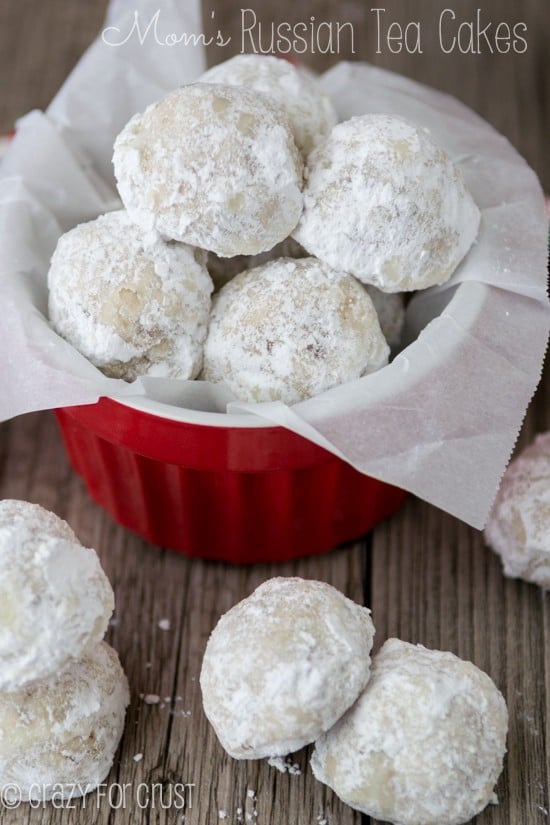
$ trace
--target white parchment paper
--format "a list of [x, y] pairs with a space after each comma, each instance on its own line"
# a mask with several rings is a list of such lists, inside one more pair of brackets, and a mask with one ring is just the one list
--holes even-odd
[[[535, 175], [504, 138], [458, 101], [391, 73], [363, 64], [340, 64], [320, 79], [343, 118], [367, 112], [397, 113], [428, 128], [462, 168], [467, 183], [483, 213], [478, 241], [449, 283], [416, 295], [407, 308], [407, 336], [412, 342], [387, 368], [289, 408], [282, 403], [244, 404], [228, 399], [227, 393], [199, 382], [169, 382], [144, 379], [131, 384], [107, 378], [54, 333], [47, 321], [46, 269], [60, 233], [119, 205], [111, 167], [112, 141], [129, 117], [177, 85], [193, 81], [204, 68], [205, 57], [202, 45], [163, 45], [167, 35], [201, 33], [200, 7], [195, 1], [177, 5], [175, 0], [115, 0], [109, 8], [106, 34], [95, 40], [45, 113], [32, 112], [19, 122], [16, 137], [1, 167], [0, 210], [0, 333], [4, 356], [0, 365], [0, 420], [34, 410], [95, 402], [100, 396], [176, 398], [180, 406], [244, 412], [291, 429], [320, 444], [371, 476], [399, 485], [479, 528], [483, 525], [539, 377], [550, 326], [550, 311], [546, 295], [546, 259], [547, 227], [542, 194]], [[137, 13], [142, 34], [158, 10], [158, 22], [143, 38], [135, 28]]]

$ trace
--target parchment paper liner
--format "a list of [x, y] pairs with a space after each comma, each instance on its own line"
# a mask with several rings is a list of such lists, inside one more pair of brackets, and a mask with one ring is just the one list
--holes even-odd
[[[468, 185], [483, 213], [479, 240], [448, 284], [418, 294], [408, 306], [407, 327], [411, 343], [387, 368], [289, 408], [281, 403], [244, 404], [234, 401], [216, 420], [225, 427], [240, 413], [288, 427], [332, 451], [363, 472], [406, 489], [477, 527], [483, 526], [540, 373], [550, 325], [550, 311], [546, 294], [546, 254], [547, 226], [542, 193], [535, 174], [502, 136], [458, 101], [399, 76], [364, 64], [340, 63], [319, 81], [332, 97], [342, 119], [366, 112], [396, 113], [426, 127], [460, 165]], [[103, 395], [147, 406], [185, 418], [186, 403], [192, 409], [225, 410], [228, 392], [196, 382], [172, 382], [149, 379], [130, 384], [105, 377], [48, 326], [46, 276], [49, 260], [60, 232], [118, 206], [110, 160], [114, 137], [131, 115], [176, 86], [194, 80], [205, 67], [204, 49], [199, 45], [161, 46], [153, 35], [140, 40], [136, 33], [120, 46], [106, 45], [100, 34], [65, 83], [45, 114], [33, 111], [19, 122], [17, 135], [3, 163], [0, 202], [0, 328], [4, 347], [0, 419], [36, 410], [94, 402]], [[183, 12], [172, 0], [116, 0], [108, 9], [109, 41], [122, 40], [139, 16], [143, 31], [157, 10], [159, 34], [201, 32], [199, 5], [188, 1]], [[177, 399], [178, 409], [153, 402]]]

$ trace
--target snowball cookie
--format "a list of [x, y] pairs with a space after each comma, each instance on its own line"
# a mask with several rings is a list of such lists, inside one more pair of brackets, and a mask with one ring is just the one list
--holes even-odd
[[464, 185], [461, 173], [444, 151], [433, 142], [427, 130], [419, 128], [399, 117], [384, 115], [362, 115], [335, 126], [327, 139], [310, 154], [307, 165], [303, 215], [293, 235], [309, 252], [334, 267], [351, 273], [363, 281], [389, 292], [421, 289], [447, 281], [476, 238], [480, 219], [480, 212]]
[[186, 379], [195, 378], [202, 366], [202, 349], [208, 323], [213, 285], [205, 265], [205, 253], [184, 245], [165, 242], [152, 232], [147, 237], [141, 229], [131, 222], [125, 210], [106, 214], [90, 222], [78, 226], [60, 238], [53, 256], [48, 277], [50, 319], [55, 330], [108, 376], [131, 381], [141, 375]]
[[200, 678], [205, 712], [225, 750], [236, 759], [250, 759], [285, 755], [312, 741], [335, 722], [355, 700], [369, 678], [370, 660], [374, 629], [369, 610], [354, 603], [333, 587], [323, 582], [279, 577], [265, 582], [221, 618], [211, 635], [206, 648]]
[[94, 550], [82, 546], [68, 525], [52, 513], [35, 504], [23, 501], [3, 500], [0, 504], [0, 565], [2, 572], [0, 579], [0, 691], [14, 691], [51, 675], [68, 664], [102, 639], [114, 607], [113, 591]]
[[367, 285], [367, 289], [376, 310], [382, 332], [388, 344], [392, 349], [399, 346], [405, 319], [405, 308], [403, 295], [400, 293], [391, 293], [383, 292], [375, 287]]
[[302, 163], [286, 116], [281, 108], [253, 90], [240, 87], [197, 83], [176, 90], [131, 119], [115, 141], [113, 161], [120, 195], [133, 220], [146, 229], [154, 228], [164, 236], [206, 249], [225, 257], [241, 254], [255, 254], [269, 249], [289, 235], [296, 225], [302, 210]]
[[493, 788], [502, 769], [507, 729], [507, 709], [503, 697], [489, 677], [475, 666], [447, 652], [431, 650], [389, 638], [374, 658], [371, 678], [360, 698], [337, 724], [317, 741], [311, 763], [315, 776], [333, 789], [344, 802], [372, 817], [401, 825], [455, 825], [466, 822], [493, 800]]
[[225, 384], [240, 400], [250, 402], [280, 400], [290, 404], [307, 398], [342, 383], [376, 370], [387, 363], [389, 350], [381, 331], [373, 304], [364, 287], [349, 275], [333, 271], [314, 258], [296, 259], [282, 258], [263, 266], [241, 273], [223, 287], [214, 299], [208, 336], [205, 345], [203, 379]]
[[129, 702], [128, 684], [117, 655], [107, 644], [101, 642], [58, 675], [16, 692], [0, 694], [0, 788], [14, 784], [19, 790], [17, 798], [26, 801], [81, 796], [97, 787], [108, 774], [123, 730], [125, 710]]
[[214, 284], [215, 290], [218, 290], [239, 273], [259, 266], [281, 257], [297, 258], [308, 257], [308, 253], [293, 238], [288, 237], [270, 250], [253, 256], [246, 256], [242, 255], [229, 258], [222, 258], [212, 253], [208, 253], [207, 267]]
[[305, 158], [318, 141], [328, 134], [337, 121], [336, 113], [329, 97], [323, 93], [312, 78], [286, 60], [267, 55], [251, 54], [240, 54], [210, 69], [199, 79], [203, 82], [225, 84], [235, 86], [244, 86], [263, 93], [273, 101], [282, 106], [288, 117], [296, 144]]
[[505, 574], [511, 577], [519, 577], [550, 590], [550, 431], [537, 436], [534, 442], [510, 463], [504, 475], [485, 530], [485, 538], [489, 546], [501, 556]]

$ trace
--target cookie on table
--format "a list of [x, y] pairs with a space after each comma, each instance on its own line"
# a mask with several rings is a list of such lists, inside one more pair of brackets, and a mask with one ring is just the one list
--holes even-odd
[[24, 690], [28, 686], [55, 673], [80, 657], [102, 639], [114, 607], [113, 591], [94, 550], [82, 546], [67, 523], [38, 505], [16, 500], [2, 500], [0, 504], [0, 561], [2, 572], [0, 579], [0, 692]]
[[537, 435], [533, 443], [521, 452], [509, 465], [505, 472], [484, 533], [487, 544], [501, 557], [505, 575], [523, 579], [550, 590], [550, 431]]
[[494, 800], [494, 786], [501, 772], [505, 751], [508, 717], [504, 699], [489, 676], [470, 663], [447, 652], [432, 650], [395, 639], [388, 639], [373, 659], [371, 677], [358, 700], [335, 726], [316, 741], [311, 763], [315, 777], [330, 786], [343, 801], [371, 817], [401, 825], [458, 825], [469, 820]]
[[10, 785], [18, 790], [14, 802], [32, 800], [39, 801], [82, 796], [97, 787], [106, 777], [111, 767], [122, 733], [126, 708], [129, 702], [128, 684], [117, 655], [106, 643], [101, 642], [58, 674], [11, 693], [0, 693], [0, 783], [6, 798], [10, 802]]
[[252, 759], [285, 755], [312, 741], [331, 726], [354, 701], [368, 680], [374, 629], [369, 610], [354, 603], [333, 587], [323, 582], [279, 577], [268, 581], [222, 616], [211, 635], [204, 656], [200, 679], [205, 712], [225, 750], [236, 759]]

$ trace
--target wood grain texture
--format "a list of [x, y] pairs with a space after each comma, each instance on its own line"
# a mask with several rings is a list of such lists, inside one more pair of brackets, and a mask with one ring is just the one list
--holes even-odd
[[[242, 821], [256, 821], [261, 825], [287, 825], [289, 811], [297, 811], [304, 821], [316, 824], [318, 816], [343, 825], [358, 825], [361, 818], [313, 779], [307, 768], [308, 754], [305, 750], [296, 756], [302, 775], [281, 774], [265, 762], [236, 762], [224, 754], [202, 712], [198, 678], [206, 640], [221, 614], [272, 575], [295, 575], [329, 581], [356, 601], [362, 602], [364, 548], [362, 544], [325, 555], [282, 565], [258, 565], [251, 568], [233, 568], [220, 564], [190, 560], [172, 552], [158, 550], [113, 523], [105, 513], [89, 500], [79, 479], [70, 471], [52, 413], [37, 413], [0, 426], [0, 498], [20, 498], [42, 504], [70, 522], [84, 544], [97, 548], [106, 572], [115, 590], [117, 609], [107, 638], [119, 653], [131, 685], [132, 699], [119, 756], [107, 784], [130, 784], [127, 810], [113, 811], [106, 800], [92, 795], [83, 803], [76, 800], [74, 809], [57, 810], [50, 805], [29, 811], [26, 805], [16, 811], [0, 812], [1, 825], [74, 822], [113, 822], [174, 823], [177, 812], [174, 807], [141, 809], [135, 796], [141, 784], [148, 789], [160, 783], [166, 800], [178, 783], [193, 783], [192, 807], [185, 810], [185, 825], [200, 825], [217, 822], [220, 810], [227, 813], [226, 825], [239, 822], [239, 808], [243, 811]], [[141, 696], [159, 696], [158, 704], [147, 704]], [[170, 630], [159, 628], [161, 619], [169, 619]], [[254, 809], [259, 814], [251, 820], [245, 819]], [[135, 763], [133, 756], [142, 753], [144, 759]]]
[[[147, 824], [206, 825], [248, 823], [279, 825], [366, 825], [369, 819], [353, 812], [310, 776], [307, 750], [295, 755], [302, 772], [299, 776], [278, 773], [264, 761], [238, 763], [224, 755], [202, 712], [197, 678], [207, 638], [219, 615], [269, 576], [294, 574], [329, 581], [354, 599], [370, 604], [377, 628], [376, 647], [391, 635], [452, 651], [475, 662], [492, 676], [507, 698], [511, 718], [508, 757], [498, 789], [500, 803], [477, 817], [478, 825], [543, 825], [549, 821], [550, 653], [550, 598], [528, 584], [503, 578], [498, 560], [483, 545], [482, 535], [428, 505], [410, 498], [401, 512], [375, 530], [369, 539], [326, 555], [286, 565], [239, 568], [192, 560], [151, 546], [116, 525], [87, 497], [83, 484], [69, 468], [52, 414], [40, 412], [0, 425], [0, 496], [35, 500], [67, 519], [85, 545], [96, 547], [117, 595], [117, 611], [107, 637], [119, 652], [131, 684], [132, 698], [121, 748], [108, 782], [130, 784], [126, 807], [116, 808], [93, 796], [69, 809], [21, 807], [13, 811], [0, 811], [0, 825]], [[550, 159], [548, 155], [550, 59], [546, 49], [550, 23], [545, 1], [529, 0], [519, 5], [507, 0], [494, 4], [463, 0], [454, 7], [461, 19], [470, 19], [480, 5], [492, 20], [527, 21], [530, 45], [525, 56], [443, 55], [433, 40], [433, 21], [447, 4], [439, 0], [404, 0], [384, 4], [392, 21], [419, 20], [426, 34], [424, 55], [377, 53], [371, 5], [355, 0], [324, 0], [312, 3], [272, 0], [251, 4], [261, 21], [350, 20], [357, 35], [357, 58], [366, 59], [448, 91], [476, 109], [512, 140], [550, 187]], [[0, 7], [0, 129], [7, 129], [15, 118], [34, 106], [44, 107], [99, 27], [105, 2], [2, 0]], [[205, 31], [219, 27], [233, 38], [227, 49], [210, 48], [211, 64], [239, 50], [240, 6], [235, 0], [217, 0], [204, 7]], [[523, 446], [539, 431], [550, 428], [550, 380], [547, 373], [528, 414], [518, 445]], [[176, 783], [195, 784], [183, 810], [167, 803]], [[140, 806], [136, 797], [141, 783], [148, 792], [155, 783], [164, 789], [151, 804]], [[316, 69], [328, 68], [338, 57], [314, 55], [308, 62]], [[148, 704], [139, 696], [158, 695], [158, 704]], [[170, 630], [159, 628], [160, 619], [169, 619]]]

